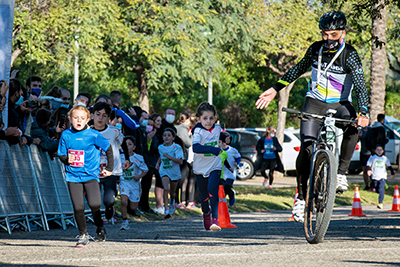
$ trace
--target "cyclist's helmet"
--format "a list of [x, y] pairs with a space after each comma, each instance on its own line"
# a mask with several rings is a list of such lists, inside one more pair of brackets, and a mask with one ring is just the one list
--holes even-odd
[[320, 30], [345, 30], [347, 21], [345, 16], [342, 12], [338, 11], [331, 11], [326, 13], [320, 18], [319, 25]]

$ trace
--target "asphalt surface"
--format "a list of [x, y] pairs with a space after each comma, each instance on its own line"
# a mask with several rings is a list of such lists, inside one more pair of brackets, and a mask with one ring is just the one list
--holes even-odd
[[[385, 205], [382, 211], [373, 206], [362, 207], [366, 217], [349, 217], [352, 206], [334, 208], [332, 220], [324, 242], [316, 245], [308, 244], [304, 237], [303, 224], [287, 221], [291, 216], [290, 211], [279, 211], [255, 213], [231, 213], [231, 220], [238, 229], [224, 229], [219, 232], [203, 231], [201, 215], [183, 218], [174, 217], [170, 219], [130, 223], [130, 229], [126, 231], [119, 231], [121, 223], [107, 224], [107, 241], [102, 243], [92, 242], [85, 248], [75, 248], [77, 229], [71, 226], [66, 230], [54, 229], [50, 231], [14, 232], [10, 235], [0, 232], [0, 266], [295, 266], [299, 265], [312, 266], [400, 266], [400, 219], [400, 212], [387, 212], [392, 205]], [[89, 234], [95, 235], [95, 225], [88, 224]], [[292, 183], [296, 179], [292, 178], [282, 178], [281, 183]], [[263, 178], [257, 176], [253, 181], [257, 183]]]

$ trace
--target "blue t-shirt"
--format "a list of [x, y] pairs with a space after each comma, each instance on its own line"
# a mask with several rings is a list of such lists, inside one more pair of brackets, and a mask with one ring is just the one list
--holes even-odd
[[264, 149], [265, 151], [263, 157], [265, 159], [275, 159], [276, 157], [275, 153], [273, 149], [273, 138], [267, 139], [269, 138], [265, 137], [264, 145]]
[[66, 174], [66, 182], [84, 182], [95, 179], [99, 182], [100, 149], [107, 151], [110, 146], [110, 142], [99, 133], [99, 132], [88, 127], [87, 129], [80, 131], [76, 131], [71, 128], [68, 129], [63, 132], [59, 141], [58, 154], [60, 156], [64, 155], [68, 157], [70, 154], [75, 155], [75, 161], [71, 164], [65, 166]]

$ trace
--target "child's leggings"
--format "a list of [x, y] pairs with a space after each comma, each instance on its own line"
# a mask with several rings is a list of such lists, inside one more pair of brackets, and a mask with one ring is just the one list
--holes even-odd
[[210, 210], [209, 209], [209, 203], [210, 203], [212, 215], [212, 218], [218, 219], [218, 214], [219, 196], [218, 198], [219, 185], [221, 177], [221, 170], [216, 170], [211, 172], [209, 177], [204, 177], [201, 175], [196, 175], [196, 180], [198, 187], [201, 204], [202, 212], [205, 214], [209, 214]]
[[373, 180], [376, 191], [378, 191], [379, 195], [378, 200], [379, 203], [383, 203], [384, 196], [385, 192], [385, 188], [386, 180], [384, 179], [380, 179], [382, 180]]
[[103, 221], [101, 217], [100, 206], [101, 208], [101, 197], [99, 183], [95, 180], [90, 180], [90, 181], [78, 183], [68, 182], [68, 188], [70, 193], [70, 197], [73, 205], [75, 219], [77, 223], [80, 234], [87, 234], [86, 221], [84, 212], [85, 208], [83, 196], [86, 191], [86, 199], [88, 204], [91, 209], [93, 218], [95, 224], [98, 228], [103, 226]]
[[100, 190], [101, 192], [101, 187], [102, 185], [104, 189], [103, 202], [105, 206], [105, 216], [107, 220], [111, 219], [113, 217], [114, 213], [113, 207], [115, 202], [115, 198], [117, 194], [117, 189], [116, 184], [117, 186], [117, 180], [119, 180], [119, 176], [117, 176], [111, 175], [111, 176], [100, 178]]

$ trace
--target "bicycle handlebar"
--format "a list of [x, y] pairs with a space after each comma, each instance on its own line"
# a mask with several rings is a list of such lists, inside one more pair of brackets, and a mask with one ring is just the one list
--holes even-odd
[[[310, 117], [318, 119], [323, 119], [327, 117], [327, 115], [321, 115], [305, 112], [293, 109], [283, 107], [282, 110], [283, 111], [289, 113], [295, 114], [298, 117], [302, 119], [303, 119], [306, 117]], [[346, 119], [337, 118], [333, 117], [334, 120], [340, 122], [345, 122], [351, 124], [356, 124], [357, 122], [356, 120]]]

